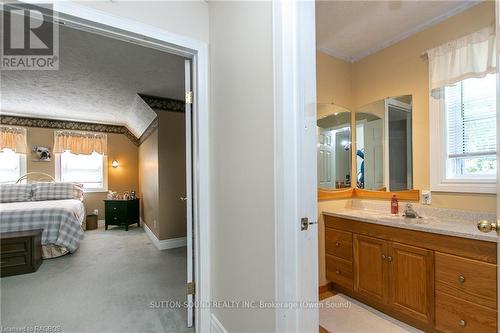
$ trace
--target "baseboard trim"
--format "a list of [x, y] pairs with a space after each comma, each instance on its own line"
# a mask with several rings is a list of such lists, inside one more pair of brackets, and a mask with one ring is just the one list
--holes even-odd
[[331, 288], [331, 284], [329, 281], [327, 284], [320, 286], [319, 287], [319, 294], [329, 291]]
[[163, 240], [159, 240], [156, 235], [152, 232], [148, 226], [148, 225], [143, 222], [142, 225], [147, 235], [155, 246], [156, 246], [158, 250], [164, 250], [176, 248], [183, 247], [187, 245], [187, 237], [174, 238], [170, 239]]
[[228, 332], [223, 326], [220, 322], [215, 315], [216, 314], [211, 313], [210, 328], [210, 333], [228, 333]]

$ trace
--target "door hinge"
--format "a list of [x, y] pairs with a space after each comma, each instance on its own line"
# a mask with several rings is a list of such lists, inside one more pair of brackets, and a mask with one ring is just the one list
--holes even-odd
[[194, 295], [195, 293], [195, 283], [193, 282], [189, 282], [191, 283], [187, 283], [187, 294], [190, 295]]
[[192, 104], [193, 94], [193, 92], [191, 91], [187, 91], [185, 94], [185, 100], [186, 104]]

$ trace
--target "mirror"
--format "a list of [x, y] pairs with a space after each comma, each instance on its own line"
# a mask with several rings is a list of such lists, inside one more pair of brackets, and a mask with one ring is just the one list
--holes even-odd
[[404, 95], [377, 101], [358, 109], [355, 114], [356, 128], [356, 183], [358, 188], [373, 190], [396, 191], [413, 189], [412, 154], [412, 95]]
[[317, 104], [317, 111], [318, 116], [317, 123], [318, 144], [317, 147], [318, 169], [318, 187], [325, 189], [339, 189], [351, 187], [351, 158], [352, 154], [351, 133], [351, 111], [343, 107], [333, 104]]

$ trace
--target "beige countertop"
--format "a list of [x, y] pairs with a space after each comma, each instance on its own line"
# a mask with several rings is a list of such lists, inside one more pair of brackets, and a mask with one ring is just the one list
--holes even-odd
[[477, 229], [477, 220], [465, 217], [462, 220], [455, 217], [431, 216], [423, 216], [422, 218], [412, 219], [401, 216], [393, 216], [388, 212], [377, 210], [357, 209], [344, 208], [331, 211], [323, 211], [323, 214], [331, 216], [349, 219], [353, 219], [364, 222], [371, 223], [414, 230], [439, 234], [486, 241], [493, 242], [498, 242], [499, 238], [495, 232], [483, 233]]

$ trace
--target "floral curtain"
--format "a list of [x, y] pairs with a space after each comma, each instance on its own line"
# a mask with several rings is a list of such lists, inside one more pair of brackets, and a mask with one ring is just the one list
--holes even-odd
[[1, 126], [0, 129], [0, 151], [4, 149], [11, 149], [17, 153], [27, 154], [28, 148], [27, 150], [26, 132], [26, 128], [13, 127]]
[[429, 62], [429, 77], [431, 90], [454, 84], [465, 79], [474, 77], [478, 78], [483, 77], [487, 74], [495, 72], [496, 66], [496, 44], [495, 31], [493, 26], [489, 26], [473, 33], [431, 49], [427, 51]]
[[54, 153], [62, 153], [66, 151], [69, 151], [74, 154], [78, 154], [89, 155], [95, 152], [103, 155], [107, 154], [107, 134], [88, 132], [64, 131], [56, 131], [55, 136]]

